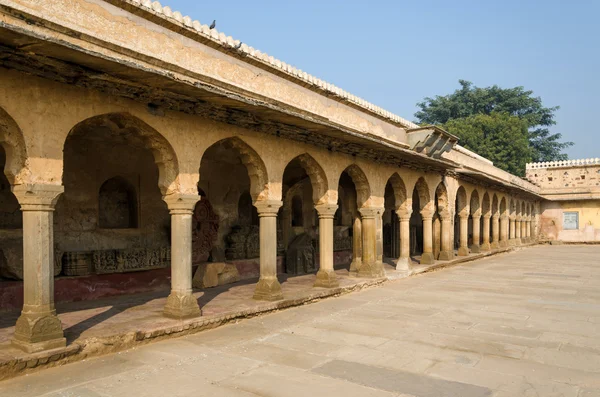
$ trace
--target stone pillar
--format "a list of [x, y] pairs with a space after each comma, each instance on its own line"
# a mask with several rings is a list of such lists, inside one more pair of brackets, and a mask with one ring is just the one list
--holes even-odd
[[492, 216], [492, 239], [491, 248], [494, 249], [498, 249], [499, 247], [499, 215], [500, 214], [496, 213]]
[[515, 222], [515, 245], [520, 245], [521, 243], [521, 217], [519, 216], [517, 216]]
[[528, 240], [531, 240], [531, 224], [532, 226], [531, 218], [528, 218], [527, 225], [527, 236]]
[[378, 215], [382, 210], [378, 208], [372, 208], [368, 207], [359, 209], [362, 216], [362, 259], [358, 274], [359, 277], [377, 278], [385, 275], [382, 263], [377, 260], [376, 224]]
[[323, 204], [315, 206], [319, 216], [319, 244], [320, 266], [316, 276], [314, 287], [332, 288], [340, 285], [338, 281], [334, 269], [334, 216], [338, 206], [336, 205]]
[[433, 264], [435, 260], [433, 253], [433, 229], [432, 231], [433, 210], [429, 209], [422, 209], [421, 213], [423, 221], [423, 252], [421, 257], [420, 264]]
[[481, 251], [480, 240], [481, 242], [481, 232], [480, 234], [481, 224], [480, 225], [481, 214], [480, 216], [481, 211], [476, 211], [472, 216], [473, 243], [471, 247], [471, 253], [480, 253]]
[[167, 299], [164, 309], [165, 316], [179, 319], [200, 316], [201, 312], [197, 300], [192, 293], [192, 216], [196, 203], [200, 200], [200, 196], [192, 194], [172, 194], [163, 198], [169, 209], [171, 216], [171, 292]]
[[500, 238], [499, 245], [504, 248], [508, 247], [508, 216], [503, 214], [500, 218]]
[[509, 218], [509, 244], [510, 246], [514, 246], [515, 244], [515, 218], [512, 214]]
[[459, 231], [460, 243], [458, 251], [459, 256], [469, 256], [468, 239], [468, 229], [469, 211], [468, 207], [459, 213]]
[[23, 276], [24, 304], [21, 314], [16, 323], [12, 344], [25, 351], [31, 353], [66, 346], [61, 322], [57, 316], [54, 304], [54, 253], [53, 230], [53, 214], [56, 202], [59, 196], [64, 190], [64, 186], [52, 185], [18, 185], [13, 187], [13, 191], [21, 207], [23, 219]]
[[352, 250], [353, 258], [350, 266], [349, 273], [349, 277], [356, 277], [362, 262], [362, 221], [358, 212], [354, 218], [353, 227]]
[[521, 224], [521, 241], [522, 243], [526, 243], [527, 242], [526, 239], [526, 218], [524, 217], [522, 217]]
[[283, 202], [272, 200], [257, 201], [254, 205], [257, 209], [259, 220], [260, 270], [260, 277], [255, 289], [253, 298], [257, 300], [264, 300], [273, 301], [283, 299], [282, 289], [277, 277], [277, 213]]
[[412, 262], [410, 256], [410, 220], [412, 212], [412, 208], [407, 205], [405, 208], [398, 209], [396, 213], [399, 219], [400, 227], [400, 254], [396, 266], [396, 270], [401, 271], [410, 272]]
[[451, 216], [450, 212], [446, 211], [441, 213], [440, 212], [441, 222], [441, 245], [440, 249], [439, 260], [450, 260], [454, 257], [451, 239]]
[[382, 217], [385, 210], [385, 208], [381, 208], [376, 214], [376, 258], [377, 266], [383, 268], [383, 221]]
[[481, 246], [481, 250], [486, 251], [490, 251], [491, 247], [489, 239], [490, 233], [490, 219], [491, 215], [489, 214], [485, 214], [487, 215], [483, 215], [483, 231], [482, 229], [483, 237], [483, 241]]

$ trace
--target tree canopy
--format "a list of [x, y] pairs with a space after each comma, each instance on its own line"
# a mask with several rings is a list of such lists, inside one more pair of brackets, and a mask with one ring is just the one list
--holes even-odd
[[416, 105], [421, 109], [415, 113], [418, 124], [431, 124], [440, 126], [460, 138], [463, 146], [493, 161], [498, 167], [519, 175], [523, 175], [525, 162], [564, 160], [568, 157], [562, 151], [574, 143], [561, 141], [561, 134], [550, 132], [548, 127], [556, 124], [555, 113], [560, 107], [544, 107], [540, 97], [534, 97], [532, 91], [527, 91], [523, 87], [501, 88], [495, 85], [490, 87], [480, 88], [465, 80], [459, 80], [461, 88], [450, 94], [433, 98], [427, 97]]

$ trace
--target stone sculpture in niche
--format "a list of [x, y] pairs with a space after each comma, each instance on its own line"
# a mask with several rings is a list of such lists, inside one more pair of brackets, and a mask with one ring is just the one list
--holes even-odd
[[202, 197], [195, 207], [192, 219], [192, 260], [195, 265], [207, 261], [218, 235], [219, 223], [219, 218], [212, 206], [206, 197]]
[[286, 254], [286, 273], [291, 274], [301, 274], [310, 273], [316, 271], [315, 260], [315, 251], [313, 239], [308, 233], [302, 233], [294, 238], [288, 247]]

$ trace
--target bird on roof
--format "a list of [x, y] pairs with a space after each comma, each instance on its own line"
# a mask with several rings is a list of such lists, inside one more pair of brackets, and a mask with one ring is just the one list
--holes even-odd
[[239, 50], [241, 47], [243, 43], [240, 41], [234, 48], [235, 50]]
[[215, 28], [216, 26], [216, 20], [213, 20], [212, 24], [209, 26], [209, 30], [210, 28], [211, 30]]

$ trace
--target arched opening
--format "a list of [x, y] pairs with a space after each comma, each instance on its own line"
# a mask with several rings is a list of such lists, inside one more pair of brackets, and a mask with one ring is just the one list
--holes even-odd
[[[397, 213], [398, 210], [406, 209], [407, 203], [407, 195], [404, 183], [398, 174], [394, 173], [388, 180], [386, 184], [384, 196], [384, 202], [385, 210], [383, 216], [383, 240], [384, 258], [391, 260], [400, 258], [401, 250], [401, 238], [400, 219]], [[409, 235], [401, 237], [410, 239]]]
[[319, 259], [318, 255], [319, 249], [318, 239], [319, 229], [318, 215], [314, 206], [327, 192], [327, 182], [324, 172], [318, 163], [309, 154], [302, 154], [289, 162], [284, 170], [282, 183], [283, 203], [281, 221], [282, 234], [284, 239], [285, 257], [285, 272], [292, 275], [311, 273], [317, 270]]
[[481, 203], [479, 193], [476, 189], [471, 193], [470, 206], [470, 221], [469, 230], [472, 231], [472, 236], [469, 240], [469, 245], [472, 253], [477, 253], [480, 251], [481, 237]]
[[496, 194], [494, 194], [492, 200], [491, 213], [492, 217], [490, 221], [491, 222], [490, 227], [490, 239], [493, 248], [498, 248], [499, 238], [499, 205], [498, 198]]
[[334, 230], [334, 258], [336, 267], [350, 269], [353, 259], [353, 247], [357, 248], [360, 256], [360, 248], [362, 244], [360, 230], [361, 232], [360, 214], [358, 211], [356, 187], [352, 178], [346, 171], [343, 171], [338, 182], [338, 209], [336, 213], [336, 224]]
[[[23, 274], [22, 214], [20, 210], [20, 206], [10, 187], [24, 182], [26, 158], [25, 145], [21, 131], [13, 118], [0, 107], [0, 280], [22, 280]], [[0, 309], [6, 305], [13, 307], [17, 302], [5, 302], [0, 303]]]
[[411, 255], [417, 256], [421, 256], [423, 252], [424, 242], [424, 237], [423, 218], [421, 212], [423, 210], [430, 204], [431, 198], [430, 200], [429, 187], [422, 176], [415, 185], [412, 195], [412, 213], [410, 221], [410, 227], [411, 233], [410, 237], [411, 249]]
[[435, 259], [446, 260], [450, 260], [453, 255], [451, 248], [450, 238], [451, 234], [450, 228], [453, 226], [451, 224], [448, 192], [444, 182], [440, 182], [436, 188], [435, 195], [435, 207], [436, 211], [433, 220], [433, 251]]
[[[467, 251], [468, 249], [469, 240], [471, 240], [472, 232], [469, 227], [469, 216], [467, 196], [466, 189], [461, 185], [457, 191], [455, 203], [454, 228], [454, 240], [452, 244], [454, 250], [458, 250], [460, 246], [461, 233], [466, 233], [467, 241]], [[466, 227], [467, 231], [461, 231], [461, 227]], [[461, 218], [467, 218], [466, 224], [465, 221], [461, 222]], [[468, 252], [460, 254], [468, 254]]]
[[[162, 197], [175, 187], [178, 168], [175, 153], [164, 137], [151, 127], [140, 120], [126, 113], [114, 113], [94, 117], [81, 122], [70, 131], [64, 143], [63, 193], [56, 204], [54, 236], [56, 260], [65, 276], [87, 276], [164, 269], [170, 265], [170, 214]], [[57, 286], [57, 296], [71, 293]], [[168, 282], [168, 270], [160, 275]], [[136, 289], [152, 288], [147, 285], [138, 285]], [[75, 299], [81, 299], [86, 297], [65, 297]]]
[[134, 187], [128, 180], [120, 176], [116, 176], [105, 181], [100, 187], [98, 197], [98, 219], [99, 227], [105, 229], [117, 229], [138, 228], [137, 194]]
[[[260, 241], [258, 212], [253, 204], [256, 200], [264, 197], [268, 183], [266, 168], [261, 157], [247, 144], [236, 136], [218, 141], [206, 149], [202, 156], [199, 172], [199, 192], [202, 198], [196, 205], [193, 222], [192, 259], [194, 266], [198, 266], [198, 271], [205, 271], [212, 262], [226, 265], [213, 265], [228, 277], [219, 277], [219, 283], [231, 282], [241, 279], [259, 276]], [[197, 286], [207, 287], [215, 285], [193, 284]]]
[[485, 192], [482, 199], [482, 216], [480, 222], [480, 227], [482, 238], [482, 247], [485, 251], [490, 249], [490, 239], [491, 229], [490, 225], [491, 207], [491, 201], [488, 192]]
[[11, 190], [11, 185], [5, 174], [6, 154], [4, 149], [0, 144], [0, 280], [5, 279], [21, 280], [23, 276], [22, 271], [23, 262], [22, 228], [22, 216], [19, 203]]

